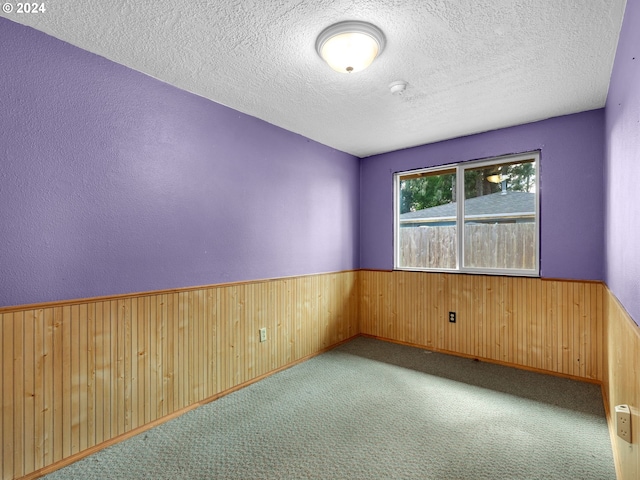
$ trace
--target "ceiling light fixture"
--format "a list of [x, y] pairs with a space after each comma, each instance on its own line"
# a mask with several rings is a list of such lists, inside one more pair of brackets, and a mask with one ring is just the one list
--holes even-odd
[[487, 175], [486, 179], [488, 182], [495, 183], [501, 183], [504, 179], [504, 177], [500, 174], [493, 174], [488, 176]]
[[331, 68], [338, 72], [349, 73], [360, 71], [368, 67], [382, 52], [386, 42], [383, 32], [377, 27], [369, 23], [358, 21], [343, 21], [328, 27], [319, 34], [316, 43], [316, 49], [320, 57], [324, 59]]

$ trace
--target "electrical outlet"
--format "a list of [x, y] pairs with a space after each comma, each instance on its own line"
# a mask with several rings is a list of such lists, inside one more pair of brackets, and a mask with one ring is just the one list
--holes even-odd
[[631, 427], [631, 414], [628, 405], [619, 405], [615, 407], [615, 412], [617, 435], [624, 440], [632, 444]]
[[449, 322], [452, 323], [456, 323], [456, 312], [449, 312]]
[[265, 342], [267, 339], [267, 329], [265, 328], [260, 328], [259, 331], [260, 342]]

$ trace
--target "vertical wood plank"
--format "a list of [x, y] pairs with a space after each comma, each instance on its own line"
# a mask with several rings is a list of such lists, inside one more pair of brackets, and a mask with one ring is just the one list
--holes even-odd
[[137, 298], [137, 319], [138, 339], [136, 353], [137, 357], [137, 371], [138, 379], [137, 384], [138, 392], [137, 396], [138, 400], [138, 422], [140, 426], [146, 423], [145, 409], [148, 401], [146, 394], [147, 376], [147, 369], [146, 369], [148, 353], [147, 348], [147, 332], [146, 328], [148, 323], [147, 318], [146, 303], [148, 296]]
[[78, 365], [74, 381], [74, 385], [78, 391], [78, 407], [77, 417], [78, 425], [76, 429], [78, 438], [77, 451], [85, 450], [88, 445], [88, 420], [87, 416], [88, 410], [88, 392], [87, 388], [89, 383], [88, 378], [88, 355], [89, 351], [87, 334], [88, 326], [88, 307], [86, 303], [82, 303], [79, 307], [77, 322], [78, 324], [77, 328], [78, 336], [76, 342], [78, 346], [78, 357], [77, 361]]
[[115, 318], [117, 327], [116, 342], [116, 347], [115, 349], [117, 358], [116, 367], [117, 410], [116, 411], [116, 436], [125, 433], [128, 420], [127, 402], [128, 402], [125, 377], [126, 363], [125, 355], [128, 317], [127, 305], [128, 299], [117, 300], [116, 311], [117, 313]]
[[292, 334], [293, 340], [293, 360], [296, 361], [304, 356], [303, 331], [302, 322], [302, 318], [306, 318], [306, 300], [300, 293], [303, 288], [303, 279], [297, 278], [292, 280], [292, 300], [293, 304], [292, 308], [293, 324], [293, 330]]
[[34, 375], [34, 399], [35, 403], [34, 408], [35, 412], [34, 427], [34, 460], [33, 471], [43, 467], [45, 463], [45, 440], [47, 436], [45, 411], [48, 405], [47, 394], [47, 386], [45, 382], [47, 361], [47, 356], [49, 356], [45, 340], [46, 325], [45, 322], [45, 310], [40, 308], [36, 312], [34, 316], [34, 354], [36, 361]]
[[231, 359], [230, 386], [234, 387], [241, 383], [241, 367], [240, 363], [241, 355], [241, 326], [243, 314], [242, 309], [242, 287], [239, 285], [231, 287], [232, 294], [230, 299], [231, 303], [232, 321], [230, 333], [230, 344], [232, 350]]
[[538, 354], [538, 368], [543, 369], [548, 369], [547, 363], [546, 350], [545, 348], [547, 335], [546, 330], [546, 319], [544, 315], [544, 291], [542, 282], [535, 281], [536, 289], [535, 295], [537, 300], [536, 303], [535, 317], [537, 320], [539, 330], [537, 338]]
[[87, 344], [87, 383], [86, 387], [87, 403], [87, 444], [85, 448], [94, 446], [96, 443], [96, 411], [95, 413], [96, 398], [95, 394], [96, 388], [96, 370], [95, 357], [97, 344], [96, 325], [96, 303], [92, 302], [87, 305], [87, 328], [86, 332]]
[[181, 378], [180, 399], [180, 404], [181, 408], [188, 405], [189, 393], [189, 375], [188, 360], [189, 350], [188, 343], [189, 339], [188, 332], [189, 317], [190, 313], [189, 311], [188, 292], [182, 292], [179, 294], [180, 298], [179, 340], [179, 346], [180, 350], [179, 355], [179, 370]]
[[218, 334], [216, 338], [216, 384], [218, 393], [223, 391], [227, 388], [228, 353], [227, 327], [228, 323], [228, 312], [226, 287], [216, 288], [218, 308], [218, 317], [216, 322]]
[[164, 408], [163, 411], [165, 415], [176, 410], [174, 403], [174, 347], [176, 340], [174, 333], [174, 294], [167, 294], [164, 296], [165, 308], [165, 333], [163, 343], [164, 382], [163, 387]]
[[194, 292], [190, 291], [187, 296], [188, 302], [188, 312], [189, 312], [187, 320], [187, 345], [186, 350], [188, 379], [187, 384], [187, 400], [188, 404], [194, 403], [197, 399], [197, 392], [195, 392], [196, 379], [195, 352], [195, 332], [194, 332], [197, 314], [196, 307], [196, 301], [194, 297]]
[[209, 386], [208, 397], [212, 396], [218, 393], [217, 388], [217, 366], [216, 362], [217, 354], [217, 342], [218, 306], [217, 295], [218, 289], [216, 288], [210, 288], [207, 290], [209, 314], [208, 326], [209, 328], [207, 336], [209, 348], [208, 358], [209, 362], [208, 368], [209, 376]]
[[225, 343], [223, 339], [226, 333], [226, 303], [224, 299], [224, 288], [216, 288], [217, 309], [216, 328], [217, 333], [216, 338], [216, 391], [220, 392], [224, 390], [225, 380], [223, 377], [226, 368], [223, 364], [225, 357], [223, 350], [226, 350]]
[[180, 371], [179, 367], [180, 351], [179, 318], [180, 320], [180, 297], [178, 293], [171, 294], [173, 307], [172, 310], [172, 334], [173, 340], [172, 344], [173, 348], [172, 373], [172, 377], [173, 393], [172, 397], [174, 410], [180, 409], [181, 405], [179, 400], [180, 396]]
[[246, 353], [245, 348], [245, 327], [247, 319], [246, 314], [246, 292], [249, 286], [242, 284], [238, 286], [238, 295], [237, 300], [238, 306], [235, 339], [236, 350], [235, 355], [235, 362], [236, 369], [234, 377], [234, 386], [238, 385], [244, 382], [245, 378], [245, 357]]
[[156, 413], [156, 418], [161, 418], [165, 415], [164, 393], [164, 361], [163, 350], [166, 349], [165, 343], [166, 341], [166, 308], [165, 294], [155, 296], [156, 308], [156, 313], [154, 317], [156, 328], [156, 346], [155, 350], [156, 378], [156, 401], [155, 405]]
[[590, 339], [590, 321], [589, 314], [591, 305], [590, 298], [590, 290], [588, 284], [581, 284], [579, 290], [578, 309], [580, 317], [579, 342], [578, 357], [579, 361], [580, 375], [582, 377], [586, 377], [590, 366], [591, 358], [588, 354]]
[[[256, 360], [256, 354], [258, 349], [257, 334], [259, 328], [267, 326], [262, 323], [264, 319], [261, 306], [261, 285], [257, 284], [248, 284], [245, 295], [246, 319], [242, 336], [243, 340], [243, 347], [245, 354], [243, 357], [244, 369], [244, 381], [255, 378], [257, 369]], [[275, 338], [268, 337], [267, 343], [271, 347], [277, 343]], [[268, 334], [270, 329], [266, 329]]]
[[80, 305], [75, 304], [70, 307], [70, 313], [67, 319], [70, 326], [70, 331], [68, 340], [70, 347], [70, 375], [69, 379], [70, 385], [70, 418], [71, 422], [70, 429], [70, 433], [71, 437], [69, 454], [73, 454], [78, 452], [80, 448], [80, 372], [80, 341], [79, 328], [80, 320], [79, 315]]
[[[604, 296], [605, 292], [605, 288], [602, 284], [598, 284], [596, 291], [596, 310], [598, 313], [595, 337], [600, 341], [601, 348], [599, 349], [600, 355], [597, 370], [598, 374], [596, 378], [603, 380], [606, 380], [607, 370], [606, 366], [607, 364], [606, 356], [608, 352], [607, 336], [608, 332], [607, 326], [609, 322], [609, 311], [610, 310], [605, 310], [605, 301]], [[606, 311], [606, 320], [604, 317]]]
[[206, 398], [206, 387], [207, 367], [205, 343], [205, 329], [206, 319], [205, 315], [206, 305], [206, 294], [204, 290], [201, 289], [197, 291], [198, 295], [198, 326], [197, 330], [198, 350], [198, 381], [198, 399], [200, 401]]
[[144, 352], [143, 359], [144, 381], [144, 420], [146, 424], [152, 421], [155, 409], [155, 396], [151, 394], [156, 390], [152, 384], [152, 378], [155, 372], [152, 370], [153, 360], [152, 344], [155, 337], [154, 332], [152, 305], [152, 295], [146, 295], [143, 300], [143, 308], [144, 312], [143, 316], [144, 326]]
[[14, 437], [13, 442], [14, 464], [14, 475], [21, 476], [24, 474], [24, 461], [23, 457], [24, 449], [24, 366], [23, 362], [24, 350], [24, 334], [23, 330], [24, 320], [24, 312], [14, 312], [13, 317], [13, 359], [12, 363], [13, 373], [13, 384], [12, 388], [14, 396], [13, 410], [14, 414], [13, 423], [13, 427]]
[[24, 438], [23, 443], [24, 447], [23, 458], [23, 474], [34, 471], [36, 449], [35, 446], [36, 439], [35, 434], [36, 410], [36, 396], [40, 396], [41, 392], [36, 386], [36, 364], [35, 337], [37, 325], [37, 310], [28, 310], [23, 313], [23, 346], [24, 352], [22, 369], [24, 373], [24, 395], [23, 432]]
[[138, 356], [139, 347], [138, 340], [138, 298], [132, 298], [130, 306], [130, 344], [128, 348], [129, 362], [131, 374], [130, 379], [130, 396], [131, 400], [130, 405], [130, 428], [134, 429], [140, 426], [139, 416], [139, 386], [138, 367], [139, 363]]
[[553, 359], [551, 371], [558, 372], [562, 371], [561, 369], [562, 347], [562, 329], [559, 323], [557, 293], [557, 282], [548, 282], [548, 295], [547, 310], [551, 325], [550, 333], [553, 347], [552, 352]]
[[102, 443], [106, 438], [104, 430], [106, 414], [105, 409], [106, 390], [105, 385], [108, 375], [106, 371], [107, 365], [106, 359], [107, 351], [105, 347], [106, 342], [105, 337], [105, 332], [106, 326], [104, 322], [104, 305], [102, 301], [95, 304], [95, 367], [96, 371], [95, 376], [95, 440], [96, 444]]
[[13, 383], [14, 331], [13, 313], [4, 313], [1, 318], [2, 322], [2, 416], [2, 470], [3, 478], [14, 478], [14, 431], [13, 420], [15, 415], [14, 410]]
[[62, 455], [64, 459], [73, 453], [73, 440], [72, 435], [74, 422], [73, 413], [73, 406], [74, 398], [73, 394], [72, 367], [72, 323], [71, 306], [63, 306], [62, 311], [62, 395]]
[[571, 299], [569, 293], [570, 284], [562, 282], [559, 289], [560, 293], [560, 300], [561, 308], [557, 309], [563, 313], [559, 320], [562, 325], [562, 361], [560, 365], [560, 372], [566, 372], [570, 375], [573, 375], [573, 363], [571, 360], [571, 341], [573, 337], [573, 326], [571, 320], [571, 304], [570, 306]]
[[159, 339], [158, 332], [159, 327], [158, 323], [157, 300], [155, 295], [149, 298], [149, 378], [149, 394], [148, 411], [150, 416], [148, 421], [152, 421], [158, 419], [158, 406], [161, 400], [158, 396], [158, 369], [159, 365], [158, 358], [158, 343]]
[[54, 449], [53, 444], [55, 437], [54, 408], [55, 410], [55, 390], [54, 386], [55, 378], [54, 372], [55, 358], [55, 347], [54, 343], [55, 333], [55, 317], [53, 308], [44, 308], [44, 351], [43, 355], [44, 359], [44, 393], [42, 397], [43, 406], [44, 436], [42, 440], [42, 447], [43, 453], [42, 466], [51, 465], [54, 461]]
[[203, 310], [202, 299], [202, 290], [194, 291], [194, 336], [193, 340], [194, 372], [194, 381], [193, 388], [195, 401], [199, 401], [203, 398], [202, 393], [203, 374], [202, 367], [202, 341], [201, 330]]
[[571, 334], [570, 355], [571, 367], [574, 375], [579, 376], [580, 374], [580, 360], [579, 355], [581, 330], [580, 307], [579, 303], [580, 287], [581, 285], [576, 282], [573, 282], [568, 285], [570, 298], [569, 302], [570, 306], [570, 322], [572, 330]]
[[131, 319], [132, 299], [127, 297], [120, 306], [122, 317], [118, 324], [122, 325], [123, 332], [121, 349], [122, 365], [121, 381], [124, 403], [122, 415], [123, 419], [122, 433], [130, 431], [132, 427], [132, 412], [133, 408], [132, 399], [133, 394], [132, 363], [131, 353], [132, 349], [132, 328]]
[[103, 316], [108, 323], [108, 335], [106, 339], [109, 343], [105, 347], [108, 352], [108, 368], [107, 372], [109, 376], [106, 388], [108, 388], [108, 408], [105, 408], [106, 412], [105, 420], [109, 423], [105, 427], [106, 438], [109, 439], [118, 435], [118, 420], [117, 416], [118, 408], [118, 395], [117, 384], [118, 354], [117, 350], [118, 332], [117, 318], [118, 314], [118, 305], [116, 300], [104, 302], [105, 311]]

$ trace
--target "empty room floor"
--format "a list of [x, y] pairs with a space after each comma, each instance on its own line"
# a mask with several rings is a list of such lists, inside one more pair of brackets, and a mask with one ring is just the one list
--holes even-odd
[[201, 407], [48, 475], [46, 479], [216, 479], [387, 479], [391, 478], [450, 479], [615, 479], [615, 469], [600, 387], [592, 384], [456, 357], [360, 336], [332, 350]]

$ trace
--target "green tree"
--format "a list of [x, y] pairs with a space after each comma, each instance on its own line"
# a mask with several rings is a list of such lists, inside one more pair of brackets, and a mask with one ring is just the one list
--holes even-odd
[[[534, 186], [536, 173], [532, 162], [522, 162], [513, 164], [508, 164], [470, 169], [464, 172], [464, 180], [465, 198], [468, 199], [500, 192], [502, 188], [500, 178], [506, 180], [507, 191], [514, 191], [531, 192]], [[400, 180], [400, 214], [450, 203], [456, 201], [456, 173], [451, 173], [425, 175]]]
[[408, 179], [400, 181], [400, 212], [405, 213], [441, 205], [452, 202], [455, 183], [455, 174], [451, 174], [431, 175]]
[[528, 162], [511, 165], [509, 165], [507, 175], [509, 180], [508, 189], [514, 191], [531, 192], [535, 183], [535, 171], [533, 162]]

